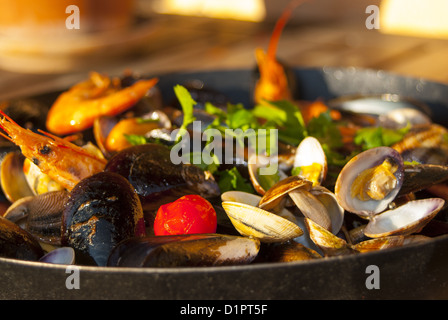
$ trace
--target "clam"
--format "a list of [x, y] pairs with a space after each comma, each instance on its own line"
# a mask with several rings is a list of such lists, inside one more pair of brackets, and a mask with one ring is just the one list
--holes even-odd
[[152, 236], [137, 238], [133, 238], [123, 241], [113, 249], [108, 260], [107, 266], [126, 267], [193, 267], [235, 265], [247, 264], [253, 261], [257, 255], [260, 247], [260, 242], [256, 239], [246, 237], [217, 234], [196, 234], [192, 235], [158, 236]]
[[335, 188], [335, 195], [340, 205], [346, 210], [366, 218], [370, 218], [375, 215], [385, 210], [394, 199], [399, 192], [403, 182], [404, 174], [403, 161], [399, 153], [395, 150], [389, 147], [377, 147], [365, 151], [352, 158], [342, 169], [336, 181]]
[[335, 256], [351, 254], [358, 253], [345, 240], [335, 235], [315, 222], [311, 219], [305, 217], [304, 221], [309, 234], [310, 239], [320, 248], [325, 256]]
[[382, 213], [373, 217], [364, 230], [365, 235], [372, 238], [376, 238], [394, 235], [407, 235], [417, 233], [432, 219], [436, 216], [439, 211], [443, 208], [445, 201], [439, 198], [430, 198], [428, 199], [414, 200], [409, 202], [394, 209]]
[[382, 236], [377, 238], [364, 240], [355, 244], [350, 244], [344, 239], [329, 232], [311, 220], [306, 218], [305, 222], [311, 238], [314, 243], [321, 249], [325, 256], [337, 256], [362, 253], [366, 252], [382, 250], [390, 248], [399, 247], [406, 245], [410, 243], [415, 243], [428, 240], [430, 238], [419, 235], [396, 235]]
[[337, 234], [341, 229], [344, 222], [344, 210], [342, 206], [338, 202], [336, 198], [335, 194], [325, 187], [321, 186], [314, 186], [309, 192], [316, 197], [319, 202], [323, 204], [325, 208], [331, 222], [331, 228], [329, 228], [333, 234]]
[[224, 200], [222, 206], [237, 231], [242, 235], [258, 239], [262, 242], [281, 242], [293, 239], [302, 235], [303, 233], [302, 229], [295, 223], [276, 214], [262, 209], [253, 205], [254, 203], [249, 200], [250, 204], [244, 202]]
[[262, 155], [258, 155], [254, 153], [249, 157], [248, 162], [248, 171], [250, 180], [255, 190], [258, 194], [263, 195], [266, 193], [266, 190], [270, 189], [274, 184], [283, 179], [288, 176], [281, 170], [275, 170], [275, 172], [270, 172], [270, 169], [267, 173], [268, 166], [273, 165], [278, 167], [278, 159], [274, 157], [270, 157]]
[[69, 247], [59, 247], [47, 253], [39, 259], [39, 262], [49, 263], [52, 264], [71, 265], [75, 264], [75, 252], [73, 248]]
[[11, 202], [13, 202], [21, 198], [33, 195], [34, 194], [32, 190], [29, 185], [23, 170], [24, 156], [19, 152], [8, 152], [4, 157], [1, 163], [0, 173], [1, 185], [2, 190], [6, 198]]
[[61, 231], [62, 213], [68, 197], [68, 192], [64, 189], [59, 191], [53, 191], [34, 196], [30, 196], [22, 198], [14, 202], [7, 210], [4, 215], [5, 218], [20, 225], [37, 239], [44, 243], [56, 245], [60, 245], [61, 241]]
[[313, 185], [319, 185], [325, 180], [327, 172], [327, 165], [326, 156], [324, 151], [319, 141], [313, 137], [309, 136], [304, 138], [299, 145], [295, 154], [294, 167], [294, 172], [299, 175], [313, 182]]
[[[229, 201], [243, 203], [256, 207], [257, 207], [261, 199], [261, 196], [246, 192], [242, 191], [225, 191], [221, 196], [221, 201]], [[281, 207], [279, 211], [270, 211], [294, 223], [297, 223], [297, 219], [295, 215], [285, 207]]]
[[32, 191], [35, 195], [42, 194], [48, 192], [63, 190], [64, 189], [62, 186], [40, 170], [39, 167], [32, 162], [28, 159], [25, 159], [23, 165], [23, 171], [26, 179]]
[[303, 215], [312, 219], [328, 230], [331, 230], [332, 222], [327, 209], [324, 204], [317, 199], [315, 195], [310, 192], [313, 183], [310, 181], [299, 176], [291, 176], [278, 182], [267, 191], [260, 201], [259, 207], [266, 210], [277, 210], [282, 207], [284, 202], [288, 196], [291, 198]]

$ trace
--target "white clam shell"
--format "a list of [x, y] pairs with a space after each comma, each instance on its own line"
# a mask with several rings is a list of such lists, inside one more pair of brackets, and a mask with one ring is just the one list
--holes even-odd
[[376, 238], [394, 235], [408, 235], [420, 231], [442, 208], [444, 206], [445, 200], [438, 198], [430, 198], [428, 199], [416, 200], [410, 201], [403, 205], [395, 209], [386, 211], [376, 216], [369, 222], [364, 230], [365, 235], [372, 238]]
[[222, 206], [237, 231], [244, 236], [253, 237], [258, 239], [262, 242], [281, 242], [291, 240], [302, 235], [303, 231], [298, 225], [280, 216], [262, 209], [243, 203], [228, 201], [223, 201]]
[[[346, 210], [368, 218], [373, 216], [387, 209], [388, 205], [392, 202], [400, 190], [402, 185], [404, 176], [403, 161], [399, 153], [395, 150], [389, 147], [377, 147], [365, 151], [352, 158], [342, 169], [337, 179], [335, 186], [335, 194], [340, 205]], [[357, 198], [351, 197], [350, 189], [354, 181], [359, 174], [365, 170], [381, 164], [388, 158], [393, 158], [398, 165], [398, 169], [394, 174], [397, 179], [397, 184], [393, 190], [382, 200], [375, 200], [373, 199], [364, 201]]]
[[250, 180], [256, 192], [261, 195], [264, 195], [266, 191], [263, 187], [260, 182], [259, 173], [259, 169], [264, 169], [268, 173], [274, 173], [278, 174], [280, 180], [285, 179], [287, 176], [283, 171], [279, 169], [278, 158], [276, 157], [270, 157], [262, 155], [252, 154], [248, 160], [248, 171]]
[[322, 170], [318, 178], [318, 184], [322, 183], [322, 181], [326, 178], [327, 170], [327, 165], [326, 156], [324, 151], [319, 141], [314, 137], [309, 136], [303, 139], [297, 148], [294, 161], [294, 168], [299, 167], [303, 167], [310, 166], [316, 163], [321, 165]]

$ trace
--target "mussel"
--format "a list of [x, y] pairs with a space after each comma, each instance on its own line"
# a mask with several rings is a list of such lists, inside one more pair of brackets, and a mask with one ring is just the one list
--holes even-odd
[[100, 172], [88, 178], [84, 179], [71, 190], [63, 212], [61, 233], [62, 233], [61, 245], [74, 248], [80, 263], [104, 266], [112, 249], [120, 242], [131, 237], [146, 235], [143, 217], [143, 211], [138, 197], [130, 183], [123, 177], [118, 174], [110, 172]]
[[247, 264], [253, 261], [257, 255], [260, 247], [260, 242], [256, 239], [246, 237], [217, 234], [193, 234], [189, 235], [161, 236], [152, 236], [137, 238], [132, 238], [121, 242], [111, 253], [108, 262], [108, 266], [129, 267], [193, 267], [233, 265]]
[[9, 258], [32, 261], [36, 261], [41, 258], [44, 254], [43, 250], [36, 239], [29, 233], [14, 223], [1, 216], [0, 217], [0, 256]]
[[106, 165], [105, 171], [118, 173], [127, 179], [135, 189], [145, 210], [149, 211], [153, 211], [159, 208], [163, 204], [171, 202], [184, 195], [195, 193], [207, 198], [215, 197], [219, 195], [219, 187], [212, 174], [194, 165], [188, 164], [174, 164], [171, 159], [170, 150], [168, 147], [158, 144], [149, 143], [130, 147], [123, 150], [113, 156]]

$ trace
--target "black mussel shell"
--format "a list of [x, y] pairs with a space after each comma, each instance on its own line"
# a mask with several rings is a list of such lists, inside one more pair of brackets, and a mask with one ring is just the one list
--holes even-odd
[[152, 236], [128, 239], [119, 244], [111, 253], [107, 266], [124, 267], [198, 267], [211, 266], [238, 265], [251, 263], [257, 255], [260, 247], [260, 242], [256, 239], [245, 237], [220, 234], [189, 234], [185, 235], [161, 236]]
[[35, 238], [29, 233], [14, 223], [1, 216], [0, 217], [0, 256], [2, 257], [9, 258], [32, 261], [36, 261], [41, 258], [45, 253]]
[[150, 144], [139, 145], [130, 147], [119, 152], [111, 158], [106, 166], [105, 171], [118, 173], [127, 179], [135, 189], [141, 200], [144, 209], [149, 210], [155, 210], [161, 205], [173, 201], [186, 194], [198, 194], [206, 198], [218, 196], [219, 190], [216, 182], [211, 175], [207, 175], [202, 169], [194, 165], [186, 164], [174, 164], [170, 157], [170, 149], [163, 145], [150, 143]]
[[61, 242], [62, 246], [69, 246], [75, 249], [79, 264], [95, 264], [101, 266], [105, 265], [111, 250], [120, 242], [131, 237], [145, 235], [142, 207], [138, 197], [133, 188], [126, 179], [119, 175], [111, 172], [101, 172], [83, 180], [72, 189], [64, 210], [62, 220], [62, 235]]

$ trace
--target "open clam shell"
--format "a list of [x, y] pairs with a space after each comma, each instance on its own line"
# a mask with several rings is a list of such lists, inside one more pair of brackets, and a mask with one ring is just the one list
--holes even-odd
[[38, 260], [42, 262], [53, 264], [71, 265], [75, 264], [75, 252], [73, 248], [69, 247], [59, 247], [47, 253]]
[[24, 197], [31, 196], [34, 194], [33, 191], [29, 185], [23, 170], [24, 156], [19, 152], [8, 152], [4, 157], [1, 163], [0, 171], [0, 175], [1, 187], [4, 194], [7, 199], [12, 203]]
[[[336, 181], [335, 188], [335, 194], [340, 205], [346, 210], [367, 218], [371, 217], [385, 210], [398, 194], [403, 183], [404, 176], [403, 161], [399, 153], [395, 150], [389, 147], [377, 147], [365, 151], [352, 158], [342, 169]], [[395, 185], [392, 186], [387, 194], [381, 199], [374, 199], [372, 198], [364, 200], [352, 195], [352, 186], [359, 175], [367, 170], [381, 165], [386, 160], [391, 162], [396, 166], [396, 170], [393, 174], [395, 178]]]
[[310, 190], [312, 186], [312, 182], [303, 178], [299, 176], [290, 176], [281, 180], [269, 189], [266, 192], [261, 198], [258, 206], [261, 208], [269, 211], [270, 210], [278, 207], [291, 191], [303, 188], [306, 190]]
[[[221, 196], [221, 201], [231, 201], [235, 202], [244, 203], [252, 206], [257, 207], [261, 199], [261, 196], [246, 192], [240, 191], [226, 191]], [[285, 207], [281, 207], [277, 212], [269, 211], [276, 214], [292, 222], [297, 224], [297, 219], [295, 215]]]
[[327, 171], [327, 165], [326, 156], [324, 151], [320, 143], [316, 138], [309, 136], [302, 140], [297, 149], [295, 156], [294, 163], [294, 168], [298, 171], [298, 175], [303, 177], [313, 182], [313, 185], [318, 185], [322, 183], [326, 177]]
[[338, 202], [334, 193], [322, 186], [314, 186], [309, 192], [314, 195], [325, 207], [331, 222], [331, 229], [329, 229], [333, 234], [337, 234], [341, 229], [344, 222], [344, 214], [345, 210], [343, 208]]
[[296, 224], [278, 215], [251, 205], [243, 203], [230, 201], [223, 201], [222, 206], [237, 231], [242, 235], [258, 239], [262, 242], [281, 242], [290, 240], [300, 236], [303, 234], [302, 229]]
[[415, 200], [407, 202], [407, 203], [392, 210], [389, 210], [376, 216], [369, 222], [364, 230], [365, 235], [372, 238], [376, 238], [394, 235], [408, 235], [419, 232], [443, 207], [445, 200], [438, 198], [431, 198], [429, 199]]
[[[248, 160], [248, 171], [250, 180], [256, 192], [261, 195], [265, 194], [267, 190], [279, 181], [285, 179], [287, 176], [283, 171], [278, 169], [278, 159], [274, 157], [270, 157], [262, 155], [252, 154]], [[263, 174], [263, 170], [265, 170], [271, 165], [277, 166], [277, 170], [271, 173]]]

